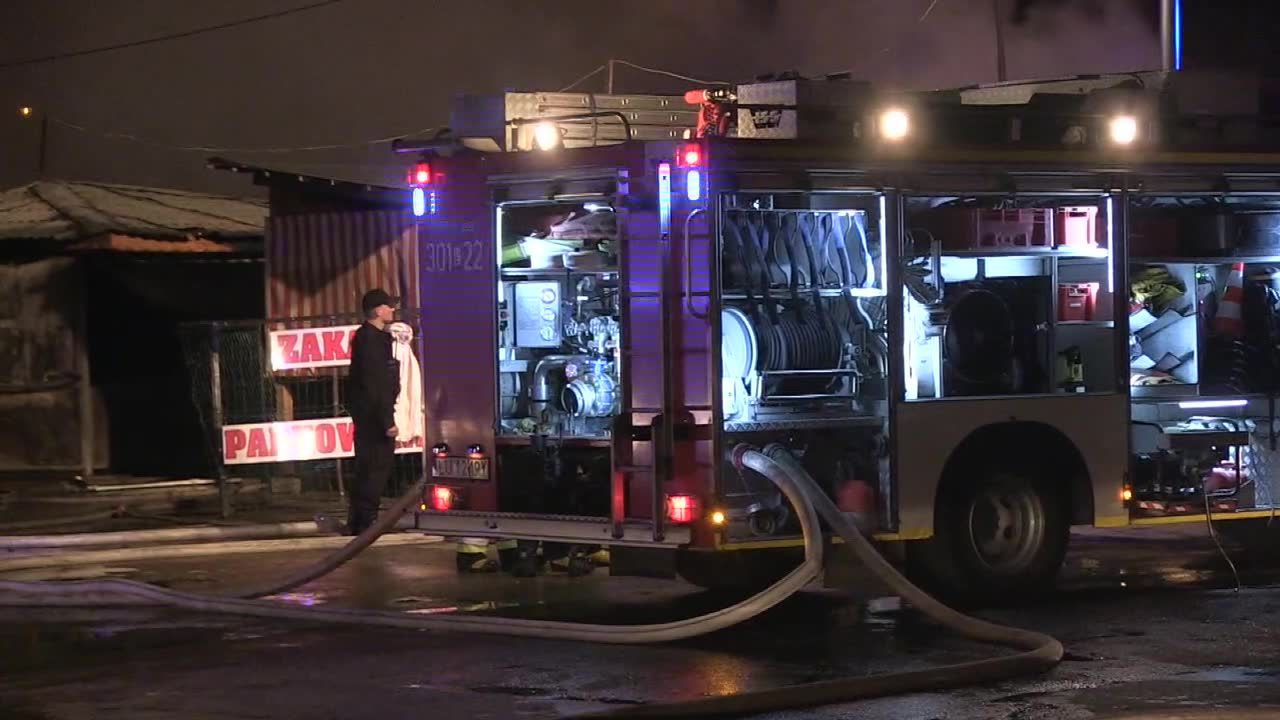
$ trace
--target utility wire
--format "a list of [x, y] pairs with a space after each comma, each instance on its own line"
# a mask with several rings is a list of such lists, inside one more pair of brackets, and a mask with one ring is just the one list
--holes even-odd
[[931, 3], [918, 20], [918, 22], [924, 22], [932, 12], [941, 0], [933, 0]]
[[[217, 153], [247, 153], [280, 154], [357, 148], [389, 143], [407, 137], [424, 134], [440, 128], [430, 127], [386, 137], [348, 143], [287, 147], [232, 147], [201, 145], [183, 145], [163, 142], [139, 136], [131, 133], [103, 130], [67, 121], [50, 115], [47, 119], [55, 125], [86, 134], [99, 136], [108, 139], [133, 143], [156, 148], [184, 152]], [[696, 78], [657, 68], [648, 67], [620, 59], [612, 59], [611, 62], [641, 71], [670, 77], [704, 85], [731, 85], [727, 82]], [[606, 63], [581, 76], [557, 92], [567, 92], [593, 77], [607, 70], [610, 64]], [[272, 17], [344, 1], [340, 0], [327, 0], [316, 4], [257, 18]], [[114, 48], [103, 48], [95, 50], [83, 51], [79, 54], [107, 51]], [[237, 22], [242, 25], [255, 19], [245, 19]], [[188, 33], [193, 34], [210, 30], [205, 29]], [[159, 42], [160, 38], [141, 42]], [[0, 70], [8, 66], [0, 64]]]
[[305, 5], [210, 26], [133, 41], [100, 47], [4, 62], [0, 62], [0, 70], [85, 56], [144, 46], [242, 26], [263, 21], [279, 18], [328, 6], [337, 4], [346, 0], [322, 0]]
[[708, 85], [732, 85], [733, 83], [722, 81], [701, 79], [684, 75], [661, 69], [643, 66], [623, 59], [614, 59], [609, 62], [611, 62], [645, 72], [666, 76], [699, 84]]
[[349, 143], [288, 147], [232, 147], [197, 145], [184, 145], [161, 142], [127, 133], [99, 130], [49, 116], [50, 123], [86, 134], [96, 135], [109, 139], [130, 142], [157, 148], [185, 152], [216, 153], [273, 153], [277, 154], [355, 148], [390, 143], [401, 138], [424, 134], [438, 128], [425, 128], [408, 133]]
[[563, 88], [556, 92], [563, 93], [571, 90], [587, 80], [603, 72], [607, 69], [608, 65], [600, 65], [600, 66], [582, 76]]

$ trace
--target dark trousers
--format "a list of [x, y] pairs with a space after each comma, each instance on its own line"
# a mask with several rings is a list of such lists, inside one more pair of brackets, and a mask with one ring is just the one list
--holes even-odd
[[352, 534], [359, 534], [373, 524], [377, 517], [381, 498], [391, 474], [394, 460], [395, 440], [386, 436], [386, 428], [371, 427], [367, 424], [356, 423], [355, 436], [355, 477], [349, 492], [349, 504], [348, 527]]

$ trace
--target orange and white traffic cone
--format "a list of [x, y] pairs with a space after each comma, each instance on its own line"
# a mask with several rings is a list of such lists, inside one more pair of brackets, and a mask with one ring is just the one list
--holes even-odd
[[1242, 304], [1244, 296], [1243, 283], [1244, 263], [1234, 263], [1222, 298], [1219, 303], [1216, 316], [1214, 320], [1214, 331], [1216, 335], [1234, 337], [1242, 337], [1244, 333], [1244, 325], [1242, 315]]

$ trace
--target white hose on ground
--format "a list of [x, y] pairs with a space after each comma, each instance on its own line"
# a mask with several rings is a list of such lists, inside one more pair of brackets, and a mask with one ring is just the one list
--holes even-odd
[[[0, 581], [0, 605], [23, 606], [168, 605], [196, 611], [227, 613], [257, 617], [496, 634], [621, 644], [675, 641], [723, 629], [761, 613], [808, 584], [821, 570], [822, 542], [816, 512], [847, 542], [859, 559], [902, 598], [931, 619], [965, 637], [1022, 650], [1019, 654], [919, 671], [838, 680], [671, 704], [631, 707], [583, 717], [687, 717], [738, 716], [901, 693], [950, 688], [1046, 671], [1060, 661], [1064, 649], [1057, 640], [1039, 633], [996, 625], [955, 612], [917, 588], [894, 569], [834, 504], [784, 447], [772, 446], [763, 452], [741, 445], [733, 451], [734, 464], [757, 471], [780, 486], [800, 518], [806, 551], [804, 563], [766, 590], [736, 605], [702, 616], [670, 623], [636, 626], [601, 625], [471, 616], [412, 616], [400, 612], [297, 607], [245, 599], [201, 596], [125, 580], [97, 580], [60, 583]], [[424, 483], [419, 483], [379, 522], [326, 561], [331, 570], [371, 543], [420, 497]], [[323, 562], [268, 590], [281, 592], [320, 575]]]
[[[99, 565], [166, 559], [183, 559], [238, 555], [338, 549], [349, 540], [338, 535], [275, 539], [245, 540], [115, 548], [94, 548], [52, 552], [42, 549], [11, 551], [0, 557], [0, 576], [19, 571], [30, 571], [48, 568]], [[442, 538], [418, 533], [393, 533], [380, 538], [380, 546], [392, 545], [396, 546], [439, 543]]]
[[[776, 464], [764, 460], [759, 470], [777, 484], [797, 509], [805, 540], [805, 562], [769, 588], [742, 602], [698, 617], [665, 623], [627, 626], [468, 616], [417, 616], [395, 611], [350, 610], [330, 608], [304, 608], [241, 598], [284, 592], [340, 565], [394, 524], [411, 503], [401, 501], [379, 519], [378, 523], [331, 557], [282, 583], [229, 597], [213, 597], [174, 591], [143, 583], [125, 580], [97, 580], [54, 583], [0, 581], [0, 605], [23, 606], [168, 605], [196, 611], [228, 613], [258, 617], [382, 626], [400, 628], [474, 632], [619, 644], [645, 644], [681, 640], [733, 626], [770, 609], [814, 580], [822, 567], [822, 540], [817, 518], [797, 484]], [[416, 503], [421, 496], [421, 483], [405, 497]]]
[[0, 550], [18, 550], [42, 548], [76, 548], [187, 542], [300, 537], [319, 535], [322, 531], [315, 521], [259, 524], [252, 525], [172, 528], [167, 529], [4, 537], [0, 537]]
[[637, 706], [575, 716], [575, 720], [590, 718], [683, 718], [736, 717], [914, 692], [932, 691], [996, 681], [1048, 671], [1061, 661], [1064, 649], [1059, 641], [1045, 634], [1000, 625], [964, 615], [933, 598], [900, 574], [859, 531], [850, 518], [838, 509], [784, 445], [770, 445], [762, 452], [741, 444], [731, 454], [735, 466], [754, 469], [764, 461], [779, 465], [799, 486], [810, 509], [815, 510], [845, 542], [874, 575], [909, 604], [930, 619], [964, 638], [1021, 650], [1016, 654], [916, 671], [840, 679], [662, 705]]

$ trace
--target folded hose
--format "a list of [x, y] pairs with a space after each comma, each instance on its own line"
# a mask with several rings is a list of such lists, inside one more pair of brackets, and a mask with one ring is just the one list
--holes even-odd
[[[1021, 649], [1019, 654], [919, 671], [838, 680], [669, 704], [624, 708], [581, 717], [638, 718], [688, 718], [752, 714], [910, 692], [944, 689], [1043, 672], [1060, 662], [1064, 650], [1058, 641], [1044, 634], [1006, 627], [966, 616], [938, 602], [905, 579], [870, 544], [785, 448], [774, 444], [762, 452], [741, 444], [731, 454], [736, 467], [753, 469], [778, 485], [798, 512], [805, 543], [805, 560], [801, 565], [766, 590], [738, 604], [702, 616], [669, 623], [635, 626], [618, 626], [473, 616], [414, 616], [399, 612], [300, 607], [236, 598], [202, 596], [126, 580], [96, 580], [59, 583], [0, 581], [0, 606], [168, 605], [196, 611], [228, 613], [246, 616], [420, 629], [463, 631], [620, 644], [665, 642], [687, 638], [730, 627], [772, 607], [814, 579], [822, 567], [822, 541], [817, 515], [821, 515], [877, 577], [927, 617], [966, 638]], [[261, 594], [279, 593], [319, 576], [324, 565], [339, 566], [396, 524], [397, 517], [418, 500], [423, 483], [419, 483], [371, 528], [328, 559], [281, 583], [254, 591]]]

